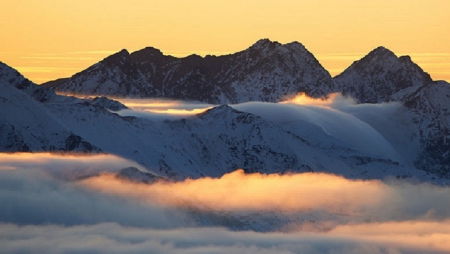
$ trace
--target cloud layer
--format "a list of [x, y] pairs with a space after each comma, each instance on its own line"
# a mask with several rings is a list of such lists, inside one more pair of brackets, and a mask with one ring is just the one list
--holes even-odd
[[450, 238], [449, 223], [421, 222], [405, 222], [401, 223], [371, 224], [345, 226], [323, 233], [298, 232], [294, 233], [274, 233], [234, 232], [219, 228], [186, 228], [167, 230], [156, 230], [152, 229], [124, 227], [114, 223], [100, 224], [85, 226], [64, 227], [58, 226], [30, 226], [20, 227], [16, 225], [6, 224], [0, 225], [0, 241], [3, 253], [18, 253], [31, 251], [37, 253], [318, 253], [349, 253], [386, 254], [448, 253], [450, 249], [448, 242]]
[[[0, 160], [4, 166], [0, 172], [0, 243], [3, 253], [21, 253], [25, 252], [46, 253], [389, 253], [448, 253], [450, 237], [450, 187], [440, 186], [425, 183], [417, 184], [399, 181], [383, 182], [375, 180], [351, 180], [335, 175], [315, 173], [291, 174], [244, 174], [241, 170], [216, 178], [205, 178], [172, 183], [141, 184], [118, 179], [113, 176], [118, 167], [127, 166], [133, 163], [111, 155], [85, 156], [75, 156], [47, 154], [0, 154]], [[73, 178], [73, 168], [91, 177]], [[251, 229], [264, 232], [247, 231], [242, 229]]]
[[[246, 174], [240, 170], [215, 178], [188, 179], [180, 182], [157, 182], [150, 185], [115, 177], [118, 171], [131, 166], [146, 171], [136, 163], [113, 155], [74, 155], [43, 153], [35, 154], [20, 153], [16, 154], [0, 154], [0, 244], [3, 253], [258, 253], [384, 253], [388, 254], [407, 253], [450, 253], [450, 187], [423, 183], [419, 184], [396, 180], [351, 180], [337, 175], [318, 173], [286, 174]], [[395, 103], [373, 105], [369, 104], [357, 105], [350, 99], [336, 94], [325, 100], [312, 99], [301, 95], [281, 103], [268, 103], [254, 102], [232, 105], [235, 109], [254, 114], [280, 125], [286, 130], [302, 136], [310, 125], [349, 147], [373, 155], [408, 164], [413, 160], [416, 153], [412, 130], [408, 128], [408, 119], [399, 114], [402, 105]], [[158, 120], [183, 118], [208, 109], [213, 105], [190, 102], [147, 100], [120, 100], [130, 108], [119, 113]], [[311, 137], [305, 136], [308, 141], [314, 142]]]

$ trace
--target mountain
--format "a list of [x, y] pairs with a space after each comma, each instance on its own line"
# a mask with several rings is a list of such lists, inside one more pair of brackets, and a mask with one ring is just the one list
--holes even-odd
[[[99, 149], [135, 160], [147, 167], [159, 170], [163, 175], [182, 177], [208, 175], [212, 174], [207, 168], [215, 167], [216, 176], [240, 166], [250, 172], [265, 167], [275, 167], [279, 172], [289, 168], [295, 170], [318, 167], [327, 168], [327, 166], [310, 163], [300, 163], [299, 154], [289, 150], [276, 142], [268, 146], [264, 141], [272, 136], [262, 137], [258, 146], [268, 148], [256, 156], [254, 150], [241, 145], [249, 142], [245, 135], [251, 135], [246, 128], [242, 129], [244, 136], [232, 137], [233, 141], [215, 141], [231, 149], [223, 153], [223, 159], [212, 161], [198, 159], [198, 154], [205, 153], [196, 150], [190, 151], [191, 146], [206, 147], [209, 152], [215, 144], [204, 140], [216, 140], [215, 136], [226, 135], [236, 126], [236, 120], [206, 127], [202, 121], [193, 125], [197, 120], [186, 118], [184, 123], [192, 127], [200, 138], [195, 139], [192, 132], [172, 129], [172, 124], [181, 124], [177, 121], [161, 123], [142, 119], [118, 116], [104, 109], [116, 111], [126, 107], [105, 97], [78, 101], [74, 98], [55, 95], [50, 87], [60, 91], [89, 94], [108, 94], [146, 97], [150, 96], [189, 99], [211, 102], [277, 101], [287, 95], [302, 91], [317, 97], [327, 96], [331, 92], [340, 92], [352, 96], [360, 103], [398, 102], [404, 105], [392, 117], [396, 119], [405, 118], [413, 143], [408, 143], [407, 138], [395, 139], [401, 131], [395, 134], [385, 130], [385, 124], [374, 123], [370, 118], [363, 119], [392, 143], [397, 152], [415, 167], [448, 178], [449, 167], [448, 140], [450, 124], [447, 120], [450, 106], [446, 100], [450, 95], [449, 84], [443, 81], [436, 82], [407, 56], [398, 57], [385, 47], [378, 47], [360, 60], [355, 62], [341, 74], [332, 79], [312, 55], [299, 43], [281, 44], [264, 39], [241, 52], [225, 56], [210, 56], [202, 57], [194, 55], [183, 58], [165, 56], [157, 49], [147, 48], [130, 54], [124, 49], [68, 79], [63, 79], [38, 87], [28, 81], [5, 79], [46, 107], [47, 112], [54, 114], [56, 119], [71, 127], [77, 135], [87, 140]], [[273, 133], [290, 133], [308, 141], [306, 147], [322, 151], [318, 144], [329, 143], [332, 137], [327, 137], [326, 142], [316, 136], [329, 134], [315, 129], [306, 129], [304, 133], [314, 133], [312, 138], [298, 132], [302, 127], [296, 125], [287, 129], [285, 123], [276, 123], [281, 129], [274, 128]], [[179, 152], [178, 157], [160, 149], [159, 144], [167, 147], [168, 137], [176, 137], [183, 142], [173, 141], [170, 150]], [[282, 151], [274, 161], [292, 161], [281, 166], [266, 159], [274, 151]], [[229, 113], [230, 108], [219, 112], [234, 118], [239, 118], [237, 113]], [[180, 173], [177, 169], [186, 166], [203, 169], [194, 171], [185, 170]], [[142, 140], [159, 140], [156, 146], [150, 146]], [[140, 153], [149, 150], [154, 157], [148, 158]], [[119, 148], [111, 145], [118, 140], [123, 144]], [[334, 147], [350, 148], [337, 142]], [[114, 135], [116, 140], [110, 140], [108, 135]], [[218, 155], [204, 154], [205, 158]], [[288, 135], [285, 140], [296, 139]], [[223, 132], [211, 131], [210, 127]], [[132, 133], [123, 134], [123, 129]], [[99, 128], [104, 131], [100, 132], [93, 131]], [[238, 151], [233, 156], [232, 149]], [[327, 157], [322, 160], [335, 160]], [[162, 132], [166, 138], [160, 138]]]
[[425, 72], [407, 56], [398, 57], [391, 51], [383, 47], [378, 47], [360, 60], [355, 62], [340, 74], [333, 78], [339, 91], [356, 99], [361, 103], [376, 103], [392, 101], [402, 101], [402, 97], [410, 90], [414, 90], [424, 85], [430, 84], [432, 80], [429, 74]]
[[289, 95], [293, 95], [302, 92], [314, 97], [323, 97], [335, 90], [334, 83], [330, 75], [304, 46], [297, 42], [282, 44], [265, 39], [257, 42], [246, 50], [229, 55], [221, 56], [209, 56], [203, 57], [194, 54], [184, 58], [178, 58], [163, 55], [158, 49], [148, 47], [130, 54], [126, 49], [108, 57], [96, 64], [70, 78], [47, 83], [42, 85], [52, 87], [55, 91], [73, 94], [103, 95], [117, 97], [164, 97], [187, 100], [195, 100], [214, 104], [235, 103], [250, 101], [278, 101]]
[[450, 99], [450, 84], [444, 81], [433, 81], [429, 74], [425, 72], [407, 56], [398, 57], [391, 51], [383, 47], [378, 47], [360, 60], [355, 62], [343, 72], [334, 78], [339, 91], [354, 98], [360, 103], [376, 103], [398, 101], [406, 107], [402, 112], [410, 117], [415, 123], [417, 130], [416, 134], [420, 141], [422, 153], [415, 163], [417, 167], [441, 175], [450, 175], [450, 146], [448, 142], [450, 126]]
[[64, 105], [67, 107], [72, 104], [81, 105], [96, 105], [108, 113], [106, 109], [115, 110], [127, 108], [119, 102], [102, 97], [82, 100], [76, 98], [56, 95], [55, 92], [48, 88], [39, 86], [26, 79], [18, 72], [0, 61], [0, 90], [2, 91], [0, 95], [0, 151], [4, 152], [31, 151], [53, 151], [96, 152], [100, 152], [101, 149], [93, 145], [74, 133], [70, 126], [63, 122], [49, 110], [50, 105]]
[[74, 151], [87, 152], [100, 151], [100, 149], [94, 146], [79, 136], [74, 134], [70, 129], [55, 118], [42, 104], [43, 102], [62, 103], [69, 101], [71, 99], [57, 96], [50, 89], [39, 87], [26, 79], [16, 71], [8, 66], [0, 62], [0, 100], [1, 104], [0, 111], [0, 150], [5, 152], [30, 151]]
[[[118, 176], [149, 182], [156, 176], [172, 179], [196, 178], [204, 176], [218, 177], [240, 168], [247, 172], [280, 173], [313, 171], [328, 172], [343, 175], [349, 178], [380, 179], [391, 176], [396, 177], [410, 177], [425, 180], [443, 181], [440, 175], [421, 170], [403, 159], [399, 150], [409, 145], [409, 141], [402, 146], [396, 145], [392, 141], [399, 138], [380, 135], [375, 124], [370, 125], [345, 112], [337, 113], [319, 108], [315, 109], [305, 109], [305, 116], [319, 114], [317, 121], [301, 117], [289, 117], [289, 108], [295, 106], [282, 106], [282, 104], [261, 104], [277, 112], [274, 116], [288, 114], [280, 119], [246, 109], [242, 110], [225, 105], [212, 108], [201, 114], [174, 120], [149, 119], [140, 117], [121, 116], [90, 100], [81, 100], [76, 98], [56, 95], [51, 90], [35, 85], [10, 68], [3, 65], [0, 81], [2, 88], [0, 126], [2, 133], [0, 151], [68, 151], [101, 152], [118, 155], [136, 162], [149, 170], [151, 175], [130, 169], [124, 171]], [[374, 138], [363, 140], [351, 136], [367, 135]], [[410, 133], [399, 129], [396, 133], [409, 137]], [[330, 129], [338, 123], [342, 123], [336, 130]], [[395, 113], [392, 117], [401, 119]], [[14, 141], [7, 137], [17, 137]], [[47, 96], [31, 96], [43, 94]], [[270, 112], [263, 108], [262, 112]]]

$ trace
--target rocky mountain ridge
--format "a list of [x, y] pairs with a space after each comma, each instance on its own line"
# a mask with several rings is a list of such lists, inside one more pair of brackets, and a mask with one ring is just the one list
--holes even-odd
[[297, 42], [282, 44], [265, 39], [257, 42], [246, 50], [229, 55], [221, 56], [205, 56], [191, 55], [184, 58], [178, 58], [163, 55], [158, 49], [148, 47], [130, 54], [125, 49], [108, 57], [96, 64], [66, 80], [60, 80], [43, 84], [60, 92], [76, 94], [101, 95], [119, 97], [164, 97], [177, 99], [192, 100], [218, 104], [231, 103], [238, 103], [248, 101], [278, 101], [284, 99], [286, 95], [296, 94], [302, 92], [314, 97], [323, 97], [335, 90], [333, 81], [330, 75], [304, 46]]
[[187, 100], [193, 100], [215, 104], [240, 103], [248, 101], [258, 101], [277, 102], [302, 92], [314, 98], [325, 97], [332, 92], [340, 92], [354, 98], [360, 103], [378, 103], [392, 101], [402, 101], [409, 94], [420, 87], [433, 82], [429, 74], [425, 72], [407, 56], [398, 57], [391, 51], [383, 47], [376, 48], [360, 60], [356, 61], [340, 74], [333, 78], [329, 74], [303, 45], [297, 42], [282, 44], [263, 38], [247, 49], [233, 54], [221, 56], [204, 56], [192, 55], [182, 58], [164, 55], [160, 50], [148, 47], [130, 54], [126, 49], [108, 57], [96, 64], [70, 78], [52, 81], [42, 85], [63, 93], [123, 97], [153, 98], [158, 97]]

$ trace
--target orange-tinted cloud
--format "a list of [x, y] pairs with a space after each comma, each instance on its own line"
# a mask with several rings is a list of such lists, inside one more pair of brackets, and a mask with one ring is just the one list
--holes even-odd
[[82, 182], [84, 186], [101, 192], [139, 199], [150, 203], [155, 202], [165, 205], [174, 206], [187, 203], [198, 203], [214, 209], [225, 210], [255, 210], [298, 211], [314, 209], [325, 209], [331, 212], [342, 213], [357, 213], [366, 208], [379, 205], [381, 201], [389, 196], [391, 190], [379, 181], [350, 180], [334, 175], [318, 173], [289, 174], [285, 175], [272, 174], [268, 175], [256, 173], [252, 174], [245, 174], [243, 170], [238, 170], [218, 178], [189, 179], [182, 182], [171, 183], [161, 182], [150, 185], [134, 183], [118, 179], [111, 175], [104, 175], [87, 179]]
[[0, 170], [25, 169], [25, 170], [42, 171], [55, 177], [67, 180], [75, 179], [82, 177], [98, 174], [104, 172], [117, 172], [123, 168], [130, 167], [143, 168], [135, 162], [120, 157], [109, 154], [57, 153], [41, 152], [43, 153], [0, 153]]

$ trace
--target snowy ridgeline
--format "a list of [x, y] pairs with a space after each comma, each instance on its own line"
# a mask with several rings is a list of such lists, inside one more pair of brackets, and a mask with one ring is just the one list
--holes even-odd
[[407, 56], [398, 57], [391, 51], [383, 47], [376, 48], [360, 60], [355, 62], [341, 74], [333, 78], [304, 46], [297, 42], [282, 44], [263, 39], [243, 51], [223, 56], [211, 56], [201, 57], [197, 55], [180, 58], [164, 55], [157, 49], [149, 47], [132, 53], [124, 50], [112, 55], [69, 78], [53, 81], [43, 84], [57, 91], [71, 94], [104, 95], [116, 97], [136, 97], [140, 98], [161, 97], [199, 101], [217, 104], [224, 104], [257, 101], [277, 102], [297, 93], [303, 92], [312, 97], [322, 97], [334, 92], [340, 92], [350, 95], [361, 103], [375, 103], [391, 101], [403, 101], [407, 95], [422, 86], [433, 82], [429, 74], [425, 72]]
[[[227, 106], [195, 105], [194, 108], [210, 108], [202, 113], [188, 114], [194, 106], [180, 102], [166, 103], [166, 115], [144, 110], [132, 110], [140, 107], [129, 103], [129, 110], [121, 103], [107, 99], [81, 99], [56, 95], [51, 90], [34, 85], [4, 64], [1, 70], [1, 109], [0, 107], [1, 150], [6, 152], [21, 151], [60, 151], [99, 152], [113, 154], [132, 160], [156, 175], [172, 179], [196, 178], [204, 176], [217, 177], [240, 168], [248, 172], [277, 173], [300, 172], [330, 172], [343, 175], [349, 178], [414, 178], [439, 182], [441, 178], [449, 178], [444, 163], [449, 153], [436, 154], [432, 149], [437, 149], [434, 142], [442, 137], [441, 129], [449, 125], [448, 119], [435, 116], [437, 108], [445, 115], [449, 106], [445, 99], [449, 92], [447, 83], [438, 83], [422, 88], [409, 96], [410, 104], [404, 106], [397, 102], [381, 104], [358, 104], [339, 95], [326, 100], [289, 101], [285, 103], [272, 103], [252, 102]], [[170, 114], [170, 109], [175, 107], [179, 109], [189, 108], [180, 115]], [[445, 149], [447, 144], [438, 142], [438, 149]], [[430, 102], [430, 95], [443, 100]], [[422, 109], [430, 110], [434, 110], [423, 115]], [[428, 127], [437, 122], [435, 129]]]

